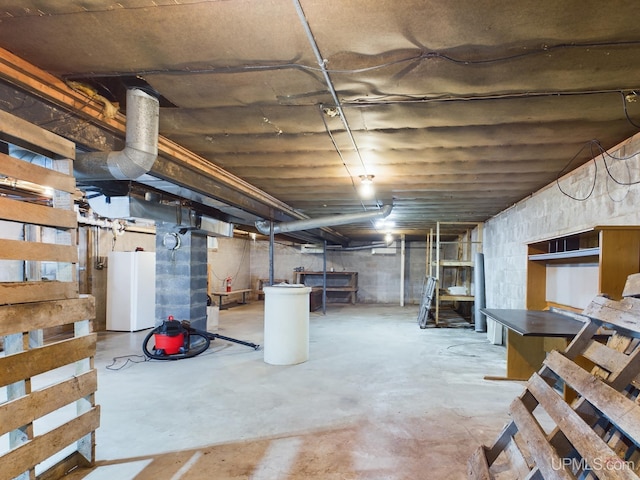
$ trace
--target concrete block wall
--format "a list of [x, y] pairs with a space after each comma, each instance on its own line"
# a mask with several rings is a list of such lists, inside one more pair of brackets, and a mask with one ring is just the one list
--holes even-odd
[[189, 320], [194, 328], [206, 330], [207, 282], [207, 251], [206, 236], [189, 232], [180, 235], [180, 247], [176, 249], [167, 248], [164, 241], [165, 236], [175, 233], [175, 226], [159, 222], [156, 226], [156, 319], [161, 321], [171, 315], [177, 320]]
[[[485, 255], [486, 303], [488, 308], [524, 308], [526, 297], [526, 277], [527, 243], [572, 233], [600, 225], [640, 225], [640, 185], [620, 185], [611, 179], [606, 168], [619, 181], [630, 183], [640, 180], [640, 133], [612, 150], [609, 155], [626, 160], [614, 160], [605, 154], [607, 166], [601, 156], [560, 179], [559, 186], [554, 182], [522, 201], [485, 222], [484, 251]], [[572, 199], [569, 195], [583, 200]]]
[[[393, 255], [373, 255], [370, 249], [351, 251], [327, 251], [327, 270], [358, 272], [358, 303], [379, 303], [400, 304], [400, 259], [400, 242], [397, 242], [397, 253]], [[305, 271], [323, 271], [323, 255], [302, 253], [299, 246], [276, 243], [274, 254], [274, 278], [293, 281], [294, 268], [304, 267]], [[405, 251], [405, 305], [420, 304], [426, 265], [426, 242], [406, 242]], [[265, 241], [254, 241], [251, 250], [251, 276], [254, 286], [259, 278], [269, 278], [269, 243]]]

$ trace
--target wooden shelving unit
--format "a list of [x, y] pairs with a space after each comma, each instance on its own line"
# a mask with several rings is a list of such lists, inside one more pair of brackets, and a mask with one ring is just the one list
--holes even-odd
[[[358, 287], [358, 272], [326, 272], [327, 281], [326, 292], [327, 303], [347, 303], [356, 304]], [[310, 272], [304, 271], [300, 272], [296, 271], [294, 274], [294, 283], [303, 284], [310, 287], [315, 288], [323, 286], [323, 272]]]
[[542, 240], [528, 245], [527, 280], [527, 290], [526, 305], [527, 309], [541, 310], [554, 306], [578, 311], [582, 311], [583, 305], [571, 304], [570, 299], [576, 297], [575, 289], [580, 287], [573, 282], [559, 282], [558, 288], [567, 292], [567, 301], [555, 301], [550, 295], [548, 284], [551, 278], [551, 270], [566, 267], [572, 271], [572, 275], [579, 277], [592, 274], [596, 270], [597, 277], [594, 281], [597, 290], [591, 294], [606, 294], [614, 299], [620, 299], [628, 275], [640, 272], [640, 226], [598, 226], [591, 229], [564, 236]]
[[[482, 252], [482, 236], [483, 224], [472, 222], [437, 222], [435, 234], [431, 233], [427, 243], [429, 249], [427, 271], [429, 275], [436, 278], [435, 299], [435, 326], [445, 326], [441, 314], [442, 307], [446, 304], [459, 307], [461, 303], [474, 303], [472, 284], [475, 254]], [[436, 252], [433, 256], [431, 249]], [[459, 293], [454, 291], [463, 290]]]
[[[579, 313], [600, 293], [605, 293], [615, 300], [620, 300], [628, 275], [640, 272], [640, 226], [599, 226], [590, 229], [563, 236], [541, 240], [528, 244], [526, 310], [532, 314], [553, 308], [558, 312], [571, 316], [573, 311]], [[564, 338], [552, 335], [550, 327], [548, 335], [524, 335], [507, 328], [507, 379], [527, 379], [542, 366], [542, 362], [552, 350], [563, 351], [571, 340], [570, 336]]]

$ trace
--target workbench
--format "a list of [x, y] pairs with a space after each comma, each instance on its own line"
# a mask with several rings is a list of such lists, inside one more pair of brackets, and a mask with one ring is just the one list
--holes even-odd
[[236, 289], [229, 291], [213, 292], [209, 295], [217, 296], [219, 299], [218, 305], [221, 310], [229, 308], [229, 304], [223, 305], [222, 301], [223, 297], [228, 297], [235, 294], [242, 294], [242, 300], [240, 304], [247, 304], [246, 297], [246, 293], [253, 291], [250, 289]]
[[356, 304], [358, 288], [358, 272], [347, 272], [343, 271], [337, 272], [328, 272], [294, 271], [294, 284], [302, 284], [314, 288], [323, 287], [323, 279], [326, 278], [326, 299], [327, 303], [347, 303]]
[[486, 380], [527, 380], [532, 374], [540, 369], [548, 351], [556, 349], [561, 351], [565, 349], [569, 342], [584, 326], [583, 322], [571, 316], [552, 311], [516, 309], [481, 309], [481, 312], [507, 328], [506, 346], [507, 350], [507, 368], [506, 377], [485, 376]]

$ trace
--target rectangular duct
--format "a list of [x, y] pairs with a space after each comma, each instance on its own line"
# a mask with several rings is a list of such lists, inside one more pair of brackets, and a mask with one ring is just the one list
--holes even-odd
[[178, 229], [186, 228], [190, 231], [203, 233], [210, 236], [233, 237], [233, 224], [202, 215], [190, 208], [177, 204], [171, 205], [147, 201], [134, 196], [110, 197], [108, 203], [105, 196], [90, 198], [89, 203], [92, 209], [100, 216], [112, 219], [126, 219], [137, 218], [167, 223]]

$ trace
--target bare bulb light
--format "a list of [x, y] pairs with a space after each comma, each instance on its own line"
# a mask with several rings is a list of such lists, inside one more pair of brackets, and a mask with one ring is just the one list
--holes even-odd
[[374, 192], [373, 181], [374, 175], [360, 175], [361, 184], [359, 192], [362, 198], [369, 198], [373, 197]]

